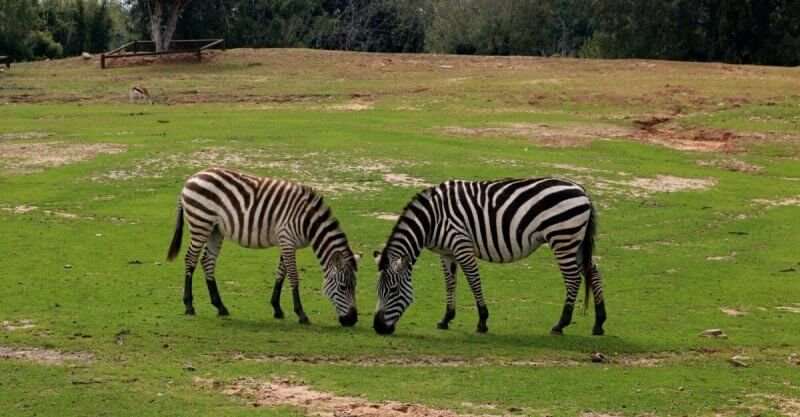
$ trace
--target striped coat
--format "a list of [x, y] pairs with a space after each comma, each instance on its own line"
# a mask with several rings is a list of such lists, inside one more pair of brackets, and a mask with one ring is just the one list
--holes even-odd
[[219, 315], [228, 315], [227, 311], [220, 298], [214, 275], [215, 267], [223, 239], [227, 238], [241, 246], [251, 248], [279, 247], [281, 255], [272, 300], [275, 318], [283, 318], [284, 314], [280, 306], [280, 294], [284, 279], [288, 276], [292, 288], [294, 309], [301, 323], [309, 323], [301, 304], [295, 254], [298, 249], [311, 246], [324, 271], [324, 294], [331, 300], [343, 325], [352, 326], [357, 320], [355, 293], [357, 263], [361, 254], [353, 254], [348, 244], [347, 238], [323, 198], [308, 187], [284, 180], [265, 178], [225, 168], [212, 168], [197, 173], [185, 183], [180, 199], [174, 237], [168, 253], [168, 259], [172, 260], [180, 250], [184, 218], [188, 224], [191, 235], [190, 246], [185, 257], [185, 279], [184, 302], [187, 314], [194, 314], [192, 291], [192, 277], [201, 250], [206, 247], [201, 260], [213, 306], [217, 307]]
[[513, 262], [527, 257], [543, 244], [548, 244], [556, 256], [566, 287], [566, 299], [560, 320], [550, 331], [562, 335], [562, 329], [570, 323], [581, 280], [582, 273], [587, 283], [586, 303], [590, 285], [593, 291], [596, 315], [593, 334], [602, 334], [605, 315], [601, 277], [592, 260], [596, 211], [586, 191], [577, 184], [563, 179], [540, 178], [534, 179], [487, 181], [449, 181], [420, 192], [406, 207], [394, 227], [382, 252], [374, 253], [381, 274], [377, 284], [378, 298], [374, 326], [379, 333], [392, 333], [397, 321], [414, 298], [410, 277], [412, 267], [424, 247], [435, 252], [441, 256], [447, 296], [446, 313], [438, 327], [445, 330], [455, 315], [456, 272], [459, 267], [463, 270], [475, 298], [479, 315], [477, 331], [487, 332], [488, 311], [482, 292], [476, 259], [500, 263]]

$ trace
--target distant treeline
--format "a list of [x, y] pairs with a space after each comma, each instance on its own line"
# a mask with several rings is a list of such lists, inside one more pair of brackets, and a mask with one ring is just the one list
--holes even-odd
[[[426, 52], [493, 55], [571, 56], [595, 58], [643, 58], [779, 65], [800, 65], [800, 0], [219, 0], [193, 0], [182, 12], [174, 38], [225, 38], [228, 47], [298, 47], [377, 52]], [[31, 57], [78, 54], [83, 50], [98, 51], [132, 38], [150, 38], [150, 12], [155, 0], [100, 1], [96, 0], [0, 0], [0, 51]], [[11, 4], [27, 4], [33, 16], [26, 28], [7, 22], [23, 8]]]

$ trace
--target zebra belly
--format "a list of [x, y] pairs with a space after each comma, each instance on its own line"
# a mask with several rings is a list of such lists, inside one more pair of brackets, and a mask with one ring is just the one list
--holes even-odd
[[256, 249], [267, 248], [278, 245], [278, 237], [274, 227], [262, 228], [264, 230], [252, 230], [252, 228], [245, 228], [240, 237], [239, 231], [226, 230], [223, 225], [220, 230], [226, 238], [242, 247]]
[[518, 248], [498, 248], [497, 253], [498, 254], [492, 255], [490, 253], [481, 251], [477, 244], [475, 247], [475, 253], [476, 257], [482, 260], [494, 263], [511, 263], [525, 258], [529, 256], [539, 248], [545, 241], [543, 237], [536, 233], [525, 241], [521, 242]]

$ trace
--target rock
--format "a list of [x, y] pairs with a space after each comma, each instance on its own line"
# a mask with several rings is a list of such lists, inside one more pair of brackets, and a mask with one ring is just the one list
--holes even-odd
[[749, 357], [739, 356], [735, 356], [731, 358], [730, 359], [731, 364], [737, 367], [738, 367], [746, 368], [750, 366], [744, 361], [750, 359]]
[[409, 408], [409, 406], [407, 405], [401, 405], [394, 407], [394, 410], [403, 413], [407, 413]]
[[88, 60], [92, 58], [92, 56], [91, 54], [87, 52], [83, 52], [81, 55], [82, 58], [86, 60]]
[[191, 371], [196, 371], [196, 369], [193, 365], [189, 364], [187, 364], [184, 368], [184, 370]]
[[591, 362], [596, 363], [605, 363], [609, 362], [607, 356], [599, 352], [594, 352], [590, 354], [590, 358]]
[[720, 329], [710, 329], [702, 332], [700, 334], [701, 337], [720, 338], [727, 338], [727, 335]]
[[70, 264], [65, 264], [63, 267], [66, 269], [71, 269], [72, 267], [72, 265]]
[[789, 363], [793, 365], [800, 365], [800, 356], [799, 358], [797, 354], [791, 354], [788, 358]]
[[518, 412], [524, 410], [520, 407], [511, 406], [510, 408], [509, 406], [507, 410], [510, 412]]

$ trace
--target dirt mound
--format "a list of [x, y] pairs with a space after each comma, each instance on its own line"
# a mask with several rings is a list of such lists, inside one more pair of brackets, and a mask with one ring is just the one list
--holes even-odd
[[[171, 55], [152, 56], [136, 57], [132, 57], [117, 59], [106, 59], [106, 68], [120, 68], [131, 67], [148, 66], [156, 64], [181, 64], [202, 63], [198, 61], [196, 53], [189, 52]], [[202, 62], [208, 62], [214, 59], [216, 54], [221, 52], [213, 50], [208, 50], [202, 53]]]
[[634, 120], [633, 124], [641, 129], [646, 130], [652, 130], [656, 126], [667, 122], [671, 120], [671, 117], [660, 116], [653, 116], [648, 118], [640, 120]]

